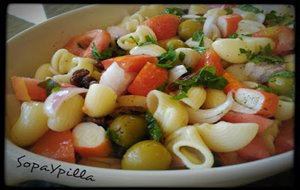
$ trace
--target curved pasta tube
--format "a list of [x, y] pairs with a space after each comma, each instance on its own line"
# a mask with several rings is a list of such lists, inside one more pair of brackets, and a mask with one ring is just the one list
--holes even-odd
[[155, 44], [148, 44], [150, 45], [136, 46], [135, 47], [131, 49], [129, 53], [132, 55], [148, 55], [157, 57], [166, 52], [166, 50], [159, 46]]
[[70, 83], [70, 79], [75, 71], [82, 69], [85, 69], [89, 71], [89, 74], [86, 76], [90, 76], [93, 72], [94, 67], [94, 63], [95, 61], [93, 59], [85, 57], [74, 57], [72, 60], [72, 62], [75, 66], [66, 74], [61, 75], [57, 75], [53, 76], [53, 80], [57, 81], [58, 82]]
[[167, 136], [174, 131], [183, 126], [187, 125], [188, 121], [188, 114], [183, 105], [179, 101], [172, 99], [170, 95], [167, 94], [157, 90], [153, 90], [148, 93], [148, 94], [146, 98], [147, 108], [148, 106], [149, 111], [158, 122], [160, 125], [164, 134], [164, 136]]
[[193, 126], [186, 126], [177, 130], [166, 138], [165, 144], [168, 150], [174, 154], [179, 158], [181, 159], [185, 166], [191, 169], [211, 168], [214, 162], [214, 158], [212, 153], [208, 147], [206, 145], [199, 134], [198, 135], [197, 129]]
[[107, 86], [100, 84], [92, 84], [89, 88], [85, 98], [84, 104], [82, 109], [85, 114], [92, 117], [100, 117], [105, 116], [112, 112], [114, 109], [116, 105], [117, 95], [113, 89]]
[[56, 51], [52, 57], [51, 61], [51, 65], [58, 73], [63, 74], [67, 73], [69, 70], [75, 66], [75, 63], [71, 61], [75, 56], [67, 50], [65, 49], [60, 49]]
[[211, 150], [215, 152], [229, 152], [238, 150], [242, 148], [251, 142], [251, 141], [256, 135], [258, 131], [258, 127], [259, 127], [257, 123], [232, 123], [221, 121], [215, 124], [209, 124], [205, 123], [197, 126], [196, 127], [200, 135], [203, 139], [205, 143], [209, 148]]
[[192, 87], [188, 90], [187, 95], [189, 97], [184, 98], [180, 100], [193, 109], [197, 110], [198, 109], [202, 106], [205, 101], [206, 97], [206, 90], [202, 87], [204, 86], [199, 86], [195, 87]]
[[225, 102], [218, 106], [214, 108], [208, 109], [201, 109], [197, 110], [190, 108], [187, 107], [187, 109], [189, 116], [189, 123], [193, 123], [191, 124], [198, 123], [214, 123], [221, 119], [231, 108], [233, 104], [234, 101], [232, 96], [232, 92], [230, 92], [227, 94], [227, 98]]
[[143, 108], [147, 109], [146, 98], [145, 96], [133, 95], [122, 95], [117, 98], [117, 102], [118, 106], [134, 106], [145, 107]]
[[[182, 61], [183, 64], [189, 67], [193, 67], [192, 68], [196, 66], [199, 62], [201, 55], [196, 51], [190, 48], [178, 48], [175, 50], [176, 54], [176, 59], [179, 60], [179, 55], [181, 52], [185, 55], [183, 60]], [[199, 45], [199, 42], [198, 43]]]
[[117, 43], [122, 49], [126, 50], [130, 50], [134, 47], [137, 46], [138, 43], [141, 43], [146, 42], [146, 36], [148, 36], [153, 39], [157, 40], [156, 36], [152, 29], [144, 25], [139, 25], [134, 33], [130, 33], [121, 37], [117, 40]]
[[294, 115], [294, 111], [295, 105], [292, 99], [288, 97], [284, 96], [279, 96], [279, 100], [278, 104], [277, 111], [274, 117], [279, 120], [286, 120], [291, 119]]
[[185, 66], [183, 65], [178, 65], [169, 70], [169, 74], [168, 81], [169, 84], [173, 82], [179, 78], [184, 74], [188, 72]]
[[128, 31], [130, 32], [134, 32], [137, 28], [140, 24], [141, 25], [144, 20], [144, 18], [141, 14], [137, 13], [134, 13], [133, 15], [125, 17], [121, 23], [120, 26], [124, 28]]
[[54, 75], [52, 71], [51, 73], [50, 67], [51, 69], [51, 64], [42, 64], [42, 66], [41, 64], [37, 70], [36, 70], [34, 78], [36, 79], [43, 80], [47, 78], [48, 77], [52, 77]]
[[275, 154], [275, 148], [274, 141], [277, 136], [279, 132], [279, 126], [281, 123], [280, 121], [276, 120], [275, 120], [271, 126], [270, 126], [260, 134], [260, 135], [264, 141], [268, 149], [271, 154]]
[[136, 12], [141, 15], [145, 18], [145, 19], [150, 18], [157, 15], [161, 14], [161, 13], [164, 9], [164, 7], [165, 6], [157, 4], [159, 5], [145, 5], [141, 6], [140, 10]]

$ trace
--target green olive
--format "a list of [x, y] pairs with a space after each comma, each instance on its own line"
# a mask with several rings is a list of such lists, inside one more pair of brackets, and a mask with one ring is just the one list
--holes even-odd
[[190, 38], [191, 36], [192, 38], [193, 33], [197, 31], [198, 30], [202, 30], [203, 28], [203, 24], [192, 19], [188, 19], [190, 20], [186, 20], [182, 22], [181, 22], [178, 28], [178, 34], [181, 39], [186, 40]]
[[132, 146], [127, 150], [122, 159], [121, 164], [122, 169], [135, 170], [164, 170], [168, 169], [171, 163], [172, 159], [171, 155], [167, 149], [160, 143], [156, 141], [152, 140], [145, 140], [137, 143]]
[[277, 94], [279, 95], [290, 96], [291, 96], [293, 92], [294, 78], [290, 78], [277, 76], [278, 77], [273, 77], [268, 81], [268, 85], [271, 89], [273, 91]]
[[111, 139], [117, 144], [124, 147], [129, 147], [143, 138], [146, 133], [146, 122], [144, 118], [139, 116], [131, 115], [121, 115], [114, 119], [112, 123], [110, 124], [109, 129]]
[[166, 43], [167, 49], [172, 49], [174, 50], [178, 48], [185, 47], [185, 44], [182, 40], [178, 39], [172, 39], [170, 40]]

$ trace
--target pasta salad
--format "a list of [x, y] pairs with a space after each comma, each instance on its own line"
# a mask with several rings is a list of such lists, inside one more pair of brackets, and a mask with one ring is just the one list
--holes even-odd
[[244, 4], [206, 5], [197, 4], [186, 7], [169, 7], [162, 5], [145, 5], [133, 14], [126, 17], [118, 24], [103, 29], [97, 28], [70, 38], [66, 44], [55, 52], [49, 62], [39, 65], [34, 77], [12, 76], [11, 80], [16, 99], [21, 103], [21, 112], [16, 122], [9, 130], [9, 138], [17, 145], [37, 154], [62, 161], [103, 168], [138, 170], [197, 169], [239, 164], [271, 157], [294, 149], [295, 66], [294, 55], [295, 32], [292, 7], [288, 5], [272, 6], [273, 10], [255, 5]]

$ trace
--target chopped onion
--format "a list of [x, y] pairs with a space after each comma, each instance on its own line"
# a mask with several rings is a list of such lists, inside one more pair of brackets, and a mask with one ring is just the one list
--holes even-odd
[[173, 82], [181, 76], [187, 72], [187, 70], [184, 65], [179, 65], [173, 68], [169, 71], [169, 78], [168, 82], [171, 83]]
[[114, 39], [116, 39], [127, 34], [129, 34], [129, 31], [124, 28], [123, 28], [119, 26], [110, 26], [108, 27], [107, 28], [107, 32], [110, 33], [111, 37]]
[[57, 92], [54, 92], [49, 95], [45, 101], [44, 106], [44, 110], [46, 114], [50, 117], [55, 115], [57, 111], [60, 107], [63, 102], [72, 97], [78, 94], [85, 93], [89, 90], [88, 89], [75, 87], [70, 87], [66, 88], [63, 88]]
[[123, 70], [116, 62], [113, 62], [102, 75], [100, 79], [99, 84], [102, 84], [110, 87], [115, 91], [117, 95], [121, 95], [127, 88], [127, 87], [132, 81], [135, 78], [136, 74], [137, 73], [128, 73]]

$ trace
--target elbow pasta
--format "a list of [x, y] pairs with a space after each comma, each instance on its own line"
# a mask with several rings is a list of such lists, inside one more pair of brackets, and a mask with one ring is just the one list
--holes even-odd
[[171, 96], [165, 93], [161, 92], [157, 90], [152, 90], [147, 96], [146, 100], [148, 109], [149, 111], [158, 122], [160, 125], [165, 136], [167, 136], [174, 131], [179, 128], [188, 124], [188, 114], [183, 105], [179, 102], [175, 100], [171, 99]]
[[90, 76], [93, 73], [94, 65], [93, 65], [95, 62], [93, 59], [85, 57], [74, 57], [71, 62], [74, 66], [75, 67], [71, 68], [67, 74], [61, 74], [53, 76], [53, 80], [57, 81], [58, 82], [70, 83], [70, 79], [75, 71], [82, 69], [85, 69], [89, 71], [89, 74], [86, 76]]
[[179, 55], [181, 52], [185, 54], [185, 56], [183, 60], [182, 61], [183, 64], [188, 67], [194, 68], [198, 63], [200, 59], [201, 55], [196, 51], [190, 48], [178, 48], [175, 50], [176, 54], [177, 60], [179, 60]]
[[208, 168], [212, 167], [214, 160], [213, 154], [203, 141], [201, 136], [199, 135], [195, 126], [184, 126], [174, 132], [166, 138], [165, 144], [168, 150], [174, 154], [181, 159], [185, 166], [191, 169], [195, 169]]
[[52, 57], [51, 61], [51, 65], [57, 72], [61, 74], [65, 74], [69, 72], [69, 70], [75, 66], [75, 63], [71, 60], [76, 56], [70, 53], [68, 50], [64, 49], [60, 49], [56, 51]]
[[63, 102], [61, 106], [54, 115], [49, 115], [48, 113], [48, 126], [51, 130], [55, 131], [60, 132], [66, 131], [71, 129], [81, 122], [82, 119], [84, 115], [82, 111], [82, 108], [84, 103], [84, 99], [79, 95], [75, 95], [64, 102]]
[[279, 96], [279, 101], [276, 114], [274, 115], [275, 119], [282, 120], [287, 120], [293, 118], [294, 116], [295, 105], [292, 99], [288, 97], [284, 96]]
[[157, 57], [166, 52], [166, 50], [159, 46], [154, 44], [148, 44], [150, 45], [136, 46], [129, 51], [130, 55], [148, 55]]
[[205, 124], [197, 125], [196, 127], [200, 135], [205, 143], [209, 148], [211, 150], [215, 152], [229, 152], [238, 150], [242, 148], [251, 142], [251, 141], [256, 135], [258, 131], [258, 123], [232, 123], [221, 121], [215, 124], [203, 123]]
[[275, 154], [275, 148], [274, 141], [277, 136], [279, 132], [279, 125], [282, 123], [278, 120], [274, 120], [272, 125], [265, 130], [260, 135], [264, 141], [268, 149], [271, 154]]
[[86, 95], [83, 108], [82, 107], [83, 112], [89, 116], [94, 117], [100, 117], [105, 116], [112, 112], [116, 106], [117, 95], [116, 94], [113, 89], [107, 86], [100, 84], [92, 84], [89, 89]]
[[207, 95], [206, 90], [202, 87], [204, 86], [200, 86], [196, 87], [192, 87], [188, 90], [187, 95], [189, 97], [181, 99], [181, 101], [190, 107], [195, 110], [199, 109], [205, 101], [207, 97]]
[[137, 106], [142, 107], [146, 109], [147, 109], [146, 98], [145, 96], [133, 95], [122, 95], [117, 98], [117, 105], [120, 106], [129, 106], [127, 107], [133, 106]]
[[155, 33], [152, 30], [152, 29], [144, 25], [139, 25], [136, 30], [137, 31], [128, 34], [121, 37], [117, 40], [117, 44], [123, 49], [126, 50], [130, 50], [136, 46], [137, 46], [138, 43], [141, 43], [146, 42], [146, 36], [148, 36], [153, 39], [156, 40], [157, 40]]
[[50, 69], [51, 65], [49, 64], [43, 64], [36, 70], [34, 78], [36, 79], [43, 80], [49, 77], [52, 77], [54, 75], [53, 71], [52, 73]]
[[17, 121], [10, 130], [9, 134], [12, 141], [19, 146], [23, 147], [31, 145], [35, 142], [47, 132], [48, 130], [47, 122], [48, 118], [46, 114], [44, 113], [43, 109], [44, 103], [31, 101], [29, 102], [23, 102], [21, 106], [21, 113]]

